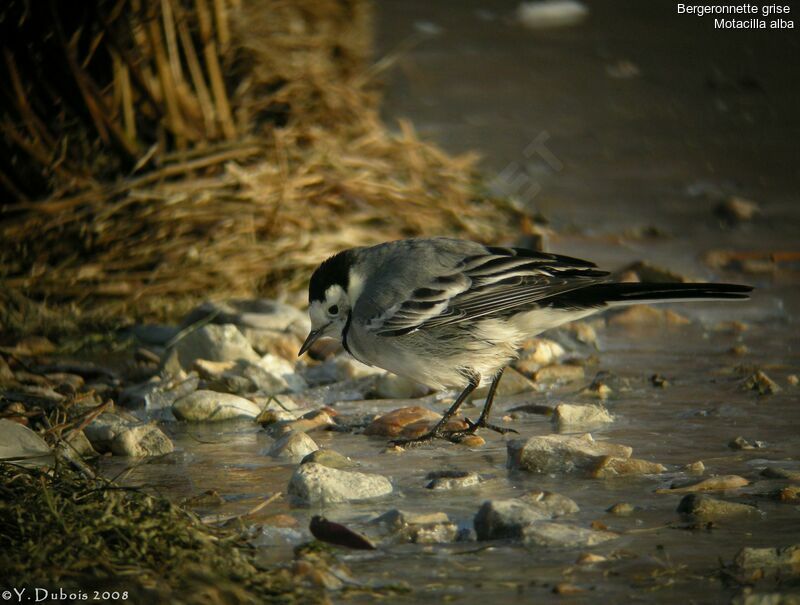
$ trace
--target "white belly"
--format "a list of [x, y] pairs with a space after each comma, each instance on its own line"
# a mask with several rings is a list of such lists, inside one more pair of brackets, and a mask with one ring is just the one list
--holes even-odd
[[571, 312], [561, 310], [537, 309], [530, 312], [518, 315], [509, 320], [483, 319], [468, 323], [460, 323], [433, 329], [424, 329], [401, 336], [377, 336], [362, 325], [353, 321], [347, 336], [347, 345], [354, 357], [363, 363], [381, 368], [437, 389], [456, 387], [461, 388], [467, 384], [469, 373], [478, 376], [483, 383], [489, 381], [516, 356], [519, 348], [525, 340], [546, 330], [595, 313], [596, 309]]

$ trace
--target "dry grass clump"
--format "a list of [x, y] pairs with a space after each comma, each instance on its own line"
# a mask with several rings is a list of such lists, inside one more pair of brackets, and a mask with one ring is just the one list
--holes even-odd
[[[478, 199], [473, 156], [452, 157], [418, 138], [408, 122], [392, 133], [380, 120], [369, 59], [371, 6], [363, 0], [244, 1], [96, 0], [85, 24], [54, 38], [79, 65], [68, 64], [68, 84], [46, 94], [70, 93], [87, 108], [104, 107], [102, 120], [93, 111], [75, 112], [76, 123], [56, 116], [46, 123], [40, 69], [9, 99], [17, 119], [4, 122], [5, 139], [19, 160], [28, 149], [25, 177], [37, 166], [48, 179], [52, 196], [35, 202], [28, 199], [25, 179], [16, 182], [4, 168], [2, 184], [18, 193], [16, 203], [4, 205], [0, 219], [0, 321], [15, 332], [57, 332], [93, 323], [142, 318], [169, 318], [202, 298], [237, 295], [298, 296], [316, 262], [343, 247], [417, 235], [452, 234], [490, 241], [507, 232], [515, 214], [497, 203]], [[19, 54], [6, 52], [8, 71], [19, 74]], [[53, 162], [59, 146], [48, 147], [48, 138], [63, 146], [62, 162]], [[94, 156], [83, 143], [94, 139]]]

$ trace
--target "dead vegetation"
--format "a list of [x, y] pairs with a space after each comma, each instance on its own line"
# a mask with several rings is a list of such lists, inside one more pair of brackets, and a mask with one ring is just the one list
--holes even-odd
[[253, 563], [250, 550], [239, 531], [218, 529], [202, 523], [196, 516], [162, 498], [100, 478], [91, 478], [58, 464], [51, 470], [30, 469], [7, 463], [0, 463], [0, 563], [7, 586], [77, 594], [85, 591], [92, 598], [94, 591], [119, 593], [117, 601], [158, 603], [313, 603], [326, 601], [320, 589], [308, 586], [296, 578], [289, 567], [260, 569]]
[[311, 267], [331, 252], [351, 245], [424, 234], [457, 234], [483, 240], [497, 239], [515, 217], [509, 207], [480, 197], [472, 156], [452, 157], [418, 138], [409, 122], [390, 130], [379, 118], [374, 67], [370, 67], [371, 6], [363, 1], [116, 0], [98, 0], [74, 11], [57, 2], [38, 12], [25, 0], [13, 0], [2, 13], [4, 77], [11, 85], [2, 97], [4, 112], [0, 188], [7, 191], [0, 218], [0, 286], [0, 319], [13, 333], [62, 332], [89, 325], [101, 327], [135, 318], [168, 318], [206, 297], [240, 295], [284, 296], [301, 291]]

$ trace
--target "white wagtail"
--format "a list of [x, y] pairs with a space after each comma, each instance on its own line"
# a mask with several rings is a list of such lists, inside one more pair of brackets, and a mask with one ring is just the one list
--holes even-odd
[[[298, 354], [303, 355], [319, 337], [331, 337], [341, 341], [346, 351], [360, 362], [379, 367], [435, 388], [459, 387], [464, 389], [434, 428], [421, 438], [395, 442], [405, 444], [439, 438], [454, 440], [483, 426], [502, 433], [510, 431], [488, 424], [490, 408], [505, 366], [516, 357], [521, 344], [533, 335], [618, 305], [691, 300], [746, 299], [751, 287], [731, 284], [693, 283], [612, 283], [606, 280], [609, 274], [588, 261], [524, 249], [486, 246], [474, 242], [444, 238], [419, 238], [343, 250], [322, 263], [312, 275], [309, 287], [309, 312], [312, 328]], [[448, 433], [443, 429], [472, 391], [485, 381], [492, 381], [482, 412], [466, 431]]]

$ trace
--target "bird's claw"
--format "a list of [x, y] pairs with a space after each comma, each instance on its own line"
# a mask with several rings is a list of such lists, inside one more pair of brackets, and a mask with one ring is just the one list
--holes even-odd
[[436, 439], [440, 439], [449, 440], [449, 435], [440, 431], [431, 431], [418, 437], [412, 438], [395, 439], [390, 441], [388, 445], [406, 448], [412, 448], [421, 446], [421, 445], [429, 443]]
[[471, 420], [465, 418], [466, 423], [468, 424], [469, 428], [460, 432], [466, 435], [475, 434], [479, 428], [485, 428], [500, 434], [505, 434], [512, 433], [519, 434], [517, 430], [510, 428], [502, 427], [489, 423], [482, 417], [477, 420], [479, 421], [473, 423]]
[[447, 431], [434, 429], [418, 437], [402, 439], [395, 439], [390, 441], [388, 445], [406, 448], [418, 447], [424, 444], [430, 443], [436, 439], [441, 439], [455, 443], [459, 443], [464, 436], [471, 434], [470, 429], [464, 430]]
[[464, 419], [468, 426], [468, 428], [460, 430], [446, 431], [441, 428], [437, 427], [427, 433], [415, 438], [396, 439], [389, 441], [389, 446], [396, 446], [406, 448], [418, 447], [431, 442], [436, 439], [441, 439], [455, 443], [459, 443], [466, 437], [475, 434], [479, 428], [485, 428], [500, 434], [519, 433], [515, 429], [497, 426], [488, 422], [481, 416], [476, 423], [466, 418]]

